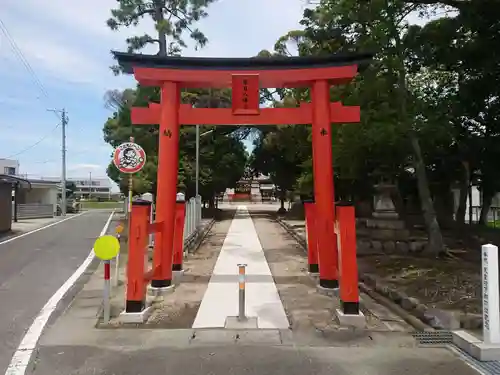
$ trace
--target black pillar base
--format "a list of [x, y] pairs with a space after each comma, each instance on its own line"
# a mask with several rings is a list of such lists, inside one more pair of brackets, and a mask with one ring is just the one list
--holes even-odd
[[182, 264], [173, 264], [172, 267], [172, 271], [182, 271], [183, 269]]
[[167, 280], [152, 280], [151, 283], [151, 287], [154, 288], [161, 288], [168, 287], [172, 285], [172, 280], [171, 280], [165, 279]]
[[345, 315], [359, 315], [359, 302], [342, 302], [341, 300], [341, 306], [342, 310]]
[[308, 269], [310, 273], [319, 273], [319, 265], [317, 264], [309, 264], [309, 265]]
[[127, 300], [126, 302], [125, 311], [127, 313], [139, 313], [143, 311], [145, 306], [144, 302], [142, 301], [131, 301]]
[[329, 289], [335, 289], [339, 288], [339, 284], [338, 280], [321, 279], [320, 277], [319, 283], [320, 287], [326, 288]]

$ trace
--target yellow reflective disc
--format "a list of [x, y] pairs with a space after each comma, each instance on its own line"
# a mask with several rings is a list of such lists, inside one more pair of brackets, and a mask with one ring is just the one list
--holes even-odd
[[105, 235], [100, 237], [95, 241], [94, 246], [94, 252], [96, 256], [102, 260], [110, 260], [116, 257], [119, 253], [120, 245], [118, 240], [115, 236], [109, 235]]
[[120, 224], [116, 226], [115, 231], [118, 234], [122, 232], [124, 228], [123, 225]]

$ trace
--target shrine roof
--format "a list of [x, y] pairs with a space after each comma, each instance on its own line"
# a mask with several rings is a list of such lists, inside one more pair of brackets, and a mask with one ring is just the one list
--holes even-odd
[[369, 52], [357, 53], [343, 53], [321, 56], [287, 57], [276, 56], [270, 57], [230, 58], [194, 57], [188, 57], [164, 56], [141, 54], [128, 53], [113, 51], [113, 54], [126, 74], [134, 74], [134, 67], [169, 69], [190, 70], [270, 70], [309, 69], [344, 66], [349, 65], [365, 65], [371, 61], [374, 54]]

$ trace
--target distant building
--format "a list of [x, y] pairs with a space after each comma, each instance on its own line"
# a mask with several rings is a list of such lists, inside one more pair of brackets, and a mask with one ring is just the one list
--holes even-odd
[[270, 201], [275, 195], [276, 188], [268, 176], [260, 174], [260, 176], [243, 178], [239, 180], [234, 188], [227, 188], [224, 195], [227, 196], [230, 201]]
[[19, 160], [5, 159], [0, 158], [0, 174], [8, 175], [10, 176], [14, 176], [19, 174]]
[[69, 178], [66, 180], [73, 182], [76, 187], [75, 196], [79, 198], [89, 199], [90, 198], [97, 198], [110, 199], [112, 194], [111, 189], [112, 189], [111, 182], [108, 178], [92, 178], [88, 177], [86, 178]]

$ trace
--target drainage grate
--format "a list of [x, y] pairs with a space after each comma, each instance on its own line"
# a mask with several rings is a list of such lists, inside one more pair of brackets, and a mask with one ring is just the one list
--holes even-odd
[[[482, 362], [476, 359], [461, 349], [453, 345], [449, 347], [463, 360], [482, 374], [489, 375], [500, 375], [500, 361], [496, 361]], [[413, 332], [412, 335], [421, 345], [446, 345], [452, 344], [452, 333], [449, 331], [441, 331]]]
[[450, 331], [425, 331], [421, 332], [415, 332], [411, 335], [417, 340], [419, 344], [424, 345], [447, 345], [452, 343], [452, 335]]
[[457, 347], [453, 347], [453, 349], [457, 354], [463, 360], [476, 369], [482, 374], [493, 375], [500, 375], [500, 361], [493, 361], [483, 362], [479, 361], [464, 351]]

